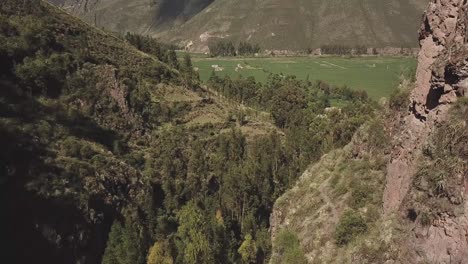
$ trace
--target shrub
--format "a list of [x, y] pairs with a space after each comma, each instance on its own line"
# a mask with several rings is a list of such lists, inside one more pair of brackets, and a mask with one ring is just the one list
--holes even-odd
[[426, 212], [421, 212], [420, 217], [420, 223], [424, 226], [428, 226], [430, 225], [432, 221], [430, 213]]
[[372, 199], [371, 193], [372, 195], [372, 191], [370, 187], [366, 185], [359, 184], [359, 185], [355, 187], [348, 202], [349, 206], [353, 208], [354, 209], [358, 209], [364, 207], [368, 201]]
[[279, 234], [275, 242], [277, 251], [280, 256], [280, 261], [275, 263], [301, 264], [306, 264], [307, 260], [301, 247], [298, 239], [296, 235], [292, 232], [288, 230], [282, 230]]
[[74, 157], [79, 158], [80, 156], [80, 145], [78, 141], [74, 138], [72, 137], [68, 137], [62, 142], [61, 147], [61, 155], [70, 157]]
[[389, 101], [389, 105], [391, 109], [398, 111], [402, 110], [409, 105], [409, 100], [410, 90], [405, 88], [398, 88], [400, 89], [395, 89], [390, 96]]
[[348, 211], [343, 214], [336, 228], [334, 235], [335, 240], [337, 245], [341, 246], [346, 245], [353, 240], [359, 235], [365, 233], [367, 230], [367, 225], [365, 219], [358, 213], [354, 211]]
[[166, 241], [162, 241], [164, 242], [155, 242], [155, 244], [150, 248], [147, 260], [147, 264], [173, 264], [174, 262], [172, 257], [170, 254], [170, 246], [168, 242]]
[[244, 241], [241, 245], [238, 250], [238, 253], [241, 255], [243, 263], [255, 263], [257, 252], [257, 248], [255, 244], [255, 241], [250, 234], [249, 234], [245, 236], [245, 240]]

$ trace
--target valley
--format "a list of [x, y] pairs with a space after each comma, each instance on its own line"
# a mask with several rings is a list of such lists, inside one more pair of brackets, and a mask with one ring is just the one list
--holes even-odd
[[270, 57], [262, 58], [211, 58], [201, 55], [193, 54], [193, 65], [197, 68], [202, 81], [207, 81], [210, 77], [213, 71], [220, 77], [229, 76], [233, 78], [253, 76], [256, 81], [264, 83], [270, 74], [295, 75], [299, 80], [324, 81], [332, 85], [342, 86], [346, 85], [356, 90], [365, 90], [371, 98], [377, 101], [383, 97], [389, 97], [398, 85], [401, 80], [402, 75], [409, 75], [416, 70], [416, 59], [409, 57], [356, 57], [352, 58], [334, 57], [280, 57], [274, 58]]
[[310, 0], [156, 0], [4, 0], [0, 2], [0, 200], [2, 219], [0, 226], [0, 263], [99, 264], [276, 264], [362, 263], [411, 264], [468, 263], [468, 2], [461, 0], [334, 0], [326, 1]]

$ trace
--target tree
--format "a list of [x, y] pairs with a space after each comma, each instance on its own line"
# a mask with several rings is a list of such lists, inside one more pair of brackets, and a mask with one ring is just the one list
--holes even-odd
[[168, 64], [172, 67], [176, 69], [180, 69], [180, 67], [175, 50], [169, 50], [167, 54], [168, 62]]
[[275, 264], [277, 263], [300, 264], [306, 264], [307, 260], [302, 249], [299, 241], [296, 234], [288, 230], [282, 230], [278, 235], [274, 244], [279, 256], [279, 259], [275, 258], [271, 262]]
[[111, 227], [102, 262], [104, 264], [142, 264], [145, 262], [141, 242], [138, 237], [138, 235], [134, 227], [129, 224], [122, 226], [119, 221], [115, 221]]
[[188, 89], [194, 89], [194, 79], [198, 79], [199, 77], [194, 70], [193, 67], [192, 61], [190, 56], [187, 52], [184, 56], [183, 64], [181, 68], [184, 86]]
[[185, 71], [191, 73], [193, 70], [193, 66], [191, 58], [189, 54], [187, 52], [184, 56], [184, 62], [183, 67]]
[[248, 264], [251, 263], [255, 263], [256, 259], [257, 251], [257, 249], [255, 241], [250, 234], [249, 234], [245, 236], [245, 239], [241, 245], [238, 250], [238, 252], [241, 256], [243, 262]]
[[307, 102], [306, 100], [307, 96], [303, 90], [293, 84], [288, 84], [280, 88], [278, 92], [274, 95], [272, 104], [271, 109], [271, 113], [275, 121], [276, 125], [282, 128], [289, 126], [293, 123], [302, 119], [301, 111], [307, 107]]
[[108, 238], [105, 251], [103, 256], [102, 263], [105, 264], [124, 263], [122, 262], [123, 256], [124, 251], [121, 251], [121, 247], [123, 243], [122, 239], [123, 235], [123, 230], [121, 224], [117, 221], [116, 221], [112, 224], [111, 229]]
[[182, 208], [178, 215], [179, 226], [177, 232], [177, 237], [181, 240], [183, 248], [180, 249], [183, 256], [184, 263], [191, 264], [199, 264], [214, 263], [213, 250], [210, 244], [209, 230], [207, 226], [207, 220], [203, 211], [192, 201], [182, 207]]
[[147, 262], [147, 264], [173, 264], [174, 262], [172, 256], [170, 255], [170, 251], [169, 244], [166, 240], [162, 242], [155, 242], [155, 244], [150, 248], [148, 257]]

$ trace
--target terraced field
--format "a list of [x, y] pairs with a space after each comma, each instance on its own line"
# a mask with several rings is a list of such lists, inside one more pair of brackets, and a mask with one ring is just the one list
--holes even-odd
[[341, 57], [297, 57], [293, 58], [289, 57], [275, 58], [208, 58], [200, 56], [194, 56], [193, 59], [194, 66], [198, 68], [202, 80], [206, 81], [214, 70], [218, 76], [223, 76], [228, 75], [234, 78], [251, 76], [255, 77], [257, 81], [264, 82], [270, 73], [281, 73], [285, 75], [295, 75], [298, 79], [322, 80], [335, 85], [346, 85], [356, 89], [366, 90], [371, 97], [377, 100], [383, 97], [387, 97], [398, 84], [402, 73], [414, 71], [417, 64], [416, 59], [412, 58], [382, 57], [345, 58]]

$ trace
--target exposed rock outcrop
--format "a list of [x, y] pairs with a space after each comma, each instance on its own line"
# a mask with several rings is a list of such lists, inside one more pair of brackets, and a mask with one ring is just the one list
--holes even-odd
[[423, 25], [420, 31], [420, 39], [421, 49], [418, 59], [418, 65], [415, 88], [412, 93], [409, 115], [404, 118], [404, 128], [397, 137], [397, 142], [392, 153], [392, 160], [388, 167], [387, 185], [384, 197], [384, 211], [388, 214], [397, 211], [410, 187], [411, 178], [414, 173], [416, 159], [420, 153], [421, 149], [434, 125], [443, 120], [449, 107], [459, 96], [463, 96], [466, 92], [468, 81], [467, 63], [466, 59], [468, 52], [466, 44], [467, 6], [466, 1], [458, 0], [438, 0], [430, 3], [425, 15]]
[[[419, 168], [421, 156], [424, 147], [429, 141], [434, 139], [433, 134], [439, 124], [445, 121], [449, 108], [459, 97], [466, 96], [468, 84], [468, 47], [467, 43], [468, 17], [468, 5], [466, 0], [434, 0], [429, 5], [424, 17], [424, 22], [420, 31], [420, 40], [421, 50], [419, 55], [416, 86], [411, 95], [411, 103], [408, 116], [404, 118], [404, 128], [397, 137], [398, 142], [392, 153], [392, 159], [388, 167], [386, 188], [384, 194], [384, 211], [387, 216], [400, 211], [402, 216], [408, 209], [408, 205], [416, 195], [406, 197], [413, 187], [414, 175]], [[437, 220], [425, 225], [416, 223], [407, 239], [406, 247], [411, 248], [408, 261], [415, 263], [431, 261], [429, 263], [468, 263], [468, 205], [466, 201], [466, 190], [462, 190], [463, 194], [461, 205], [462, 211], [455, 216], [443, 213], [437, 215]], [[462, 179], [459, 183], [461, 189], [465, 188]], [[458, 175], [449, 175], [448, 177], [456, 178]]]

